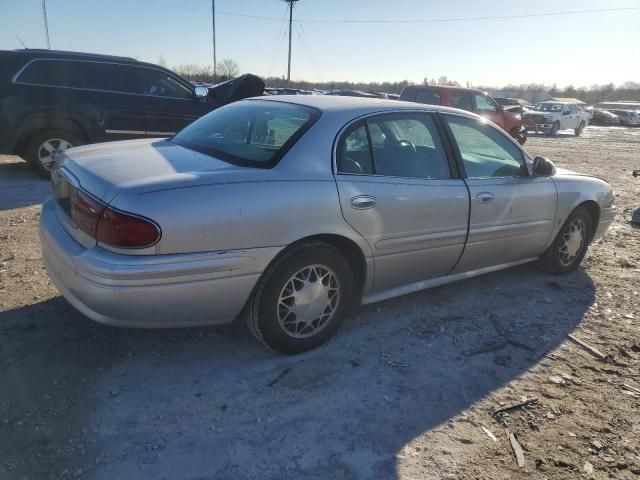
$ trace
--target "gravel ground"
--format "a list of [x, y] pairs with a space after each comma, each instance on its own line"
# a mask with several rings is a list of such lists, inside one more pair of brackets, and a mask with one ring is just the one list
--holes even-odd
[[[256, 343], [240, 323], [217, 327], [154, 331], [110, 328], [88, 321], [61, 298], [43, 270], [37, 231], [40, 205], [50, 188], [15, 157], [0, 157], [0, 478], [5, 479], [326, 479], [506, 479], [637, 478], [640, 473], [640, 306], [640, 231], [630, 225], [625, 209], [640, 208], [640, 181], [631, 177], [631, 169], [640, 168], [640, 129], [589, 127], [581, 138], [560, 134], [559, 138], [533, 137], [526, 146], [532, 153], [553, 159], [559, 166], [603, 177], [615, 187], [619, 215], [608, 236], [592, 246], [581, 270], [564, 277], [547, 276], [528, 265], [361, 308], [348, 320], [338, 336], [326, 346], [298, 357], [279, 357]], [[601, 360], [567, 338], [571, 333], [607, 356]], [[519, 467], [507, 432], [523, 450], [524, 466]], [[526, 406], [495, 415], [494, 410], [533, 398]]]

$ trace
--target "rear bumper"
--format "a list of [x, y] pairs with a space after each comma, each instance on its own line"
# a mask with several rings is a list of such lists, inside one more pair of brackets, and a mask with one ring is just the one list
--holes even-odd
[[592, 240], [594, 241], [604, 236], [609, 229], [615, 218], [617, 211], [617, 207], [613, 206], [608, 208], [602, 208], [600, 212], [600, 216], [599, 221], [597, 226]]
[[86, 316], [101, 323], [129, 327], [173, 327], [225, 323], [233, 320], [240, 313], [261, 273], [280, 250], [276, 247], [204, 253], [163, 255], [119, 255], [98, 247], [85, 248], [74, 240], [64, 229], [57, 216], [54, 202], [51, 198], [43, 205], [40, 226], [40, 233], [44, 265], [52, 281], [71, 304]]

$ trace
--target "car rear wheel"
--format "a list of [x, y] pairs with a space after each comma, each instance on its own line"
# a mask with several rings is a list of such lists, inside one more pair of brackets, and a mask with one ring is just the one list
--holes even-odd
[[246, 318], [249, 329], [258, 339], [277, 352], [290, 355], [304, 352], [317, 347], [329, 340], [339, 328], [352, 301], [354, 288], [354, 276], [347, 259], [338, 249], [322, 242], [313, 241], [299, 244], [284, 254], [269, 267], [260, 280], [249, 302]]
[[511, 131], [511, 135], [520, 145], [524, 145], [527, 141], [528, 135], [526, 128], [522, 127], [514, 127]]
[[580, 136], [582, 133], [585, 127], [585, 123], [583, 122], [581, 122], [578, 127], [574, 132], [575, 132], [575, 136]]
[[572, 213], [566, 221], [553, 243], [539, 259], [539, 264], [544, 271], [554, 274], [565, 274], [574, 271], [578, 266], [584, 257], [586, 253], [593, 234], [593, 224], [590, 212], [584, 206], [579, 206]]
[[28, 143], [25, 153], [25, 158], [34, 170], [41, 176], [45, 178], [50, 178], [51, 168], [54, 162], [54, 155], [74, 146], [82, 145], [82, 142], [77, 135], [65, 131], [52, 129], [35, 135]]
[[556, 137], [560, 129], [560, 125], [559, 122], [555, 122], [552, 127], [550, 131], [550, 135], [553, 137]]

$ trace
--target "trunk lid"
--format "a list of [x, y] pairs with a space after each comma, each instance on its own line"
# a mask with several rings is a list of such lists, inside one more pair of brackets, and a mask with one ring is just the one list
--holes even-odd
[[131, 189], [142, 190], [146, 188], [160, 189], [186, 186], [206, 180], [207, 184], [247, 177], [248, 170], [257, 170], [236, 166], [215, 158], [180, 146], [163, 139], [143, 139], [138, 140], [103, 143], [74, 148], [65, 151], [60, 161], [60, 166], [71, 173], [77, 180], [79, 187], [106, 203], [110, 203], [116, 195], [122, 191]]

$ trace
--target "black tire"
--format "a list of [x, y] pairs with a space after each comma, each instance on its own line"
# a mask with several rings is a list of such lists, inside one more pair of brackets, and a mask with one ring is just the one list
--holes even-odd
[[[589, 210], [583, 206], [578, 206], [567, 219], [554, 241], [544, 254], [540, 257], [539, 262], [540, 267], [546, 272], [557, 275], [570, 273], [578, 267], [586, 253], [593, 234], [593, 221]], [[572, 259], [568, 253], [574, 253], [566, 250], [567, 240], [575, 226], [574, 221], [583, 222], [584, 228], [580, 244]]]
[[552, 127], [549, 134], [551, 135], [549, 136], [555, 137], [557, 136], [559, 129], [560, 131], [560, 126], [559, 122], [555, 122]]
[[526, 129], [527, 128], [514, 127], [511, 132], [511, 135], [521, 146], [525, 144], [528, 138], [528, 133]]
[[582, 133], [585, 127], [585, 123], [583, 122], [581, 122], [578, 127], [578, 128], [574, 130], [575, 136], [580, 136]]
[[[289, 355], [301, 353], [317, 347], [325, 343], [336, 333], [353, 302], [354, 294], [354, 276], [347, 258], [335, 247], [319, 241], [308, 241], [295, 246], [278, 258], [264, 273], [255, 288], [246, 310], [246, 320], [248, 328], [256, 338], [277, 352]], [[280, 296], [295, 274], [315, 266], [328, 267], [337, 278], [338, 299], [333, 314], [318, 331], [304, 338], [295, 337], [295, 332], [288, 332], [279, 320], [283, 311]], [[297, 312], [292, 318], [296, 318]]]
[[44, 178], [50, 178], [50, 168], [44, 165], [40, 157], [40, 152], [44, 144], [49, 141], [55, 144], [60, 144], [60, 139], [66, 142], [71, 146], [77, 146], [83, 144], [79, 135], [67, 131], [56, 129], [52, 129], [40, 132], [35, 135], [29, 140], [26, 148], [24, 154], [25, 159], [33, 169], [39, 175]]

